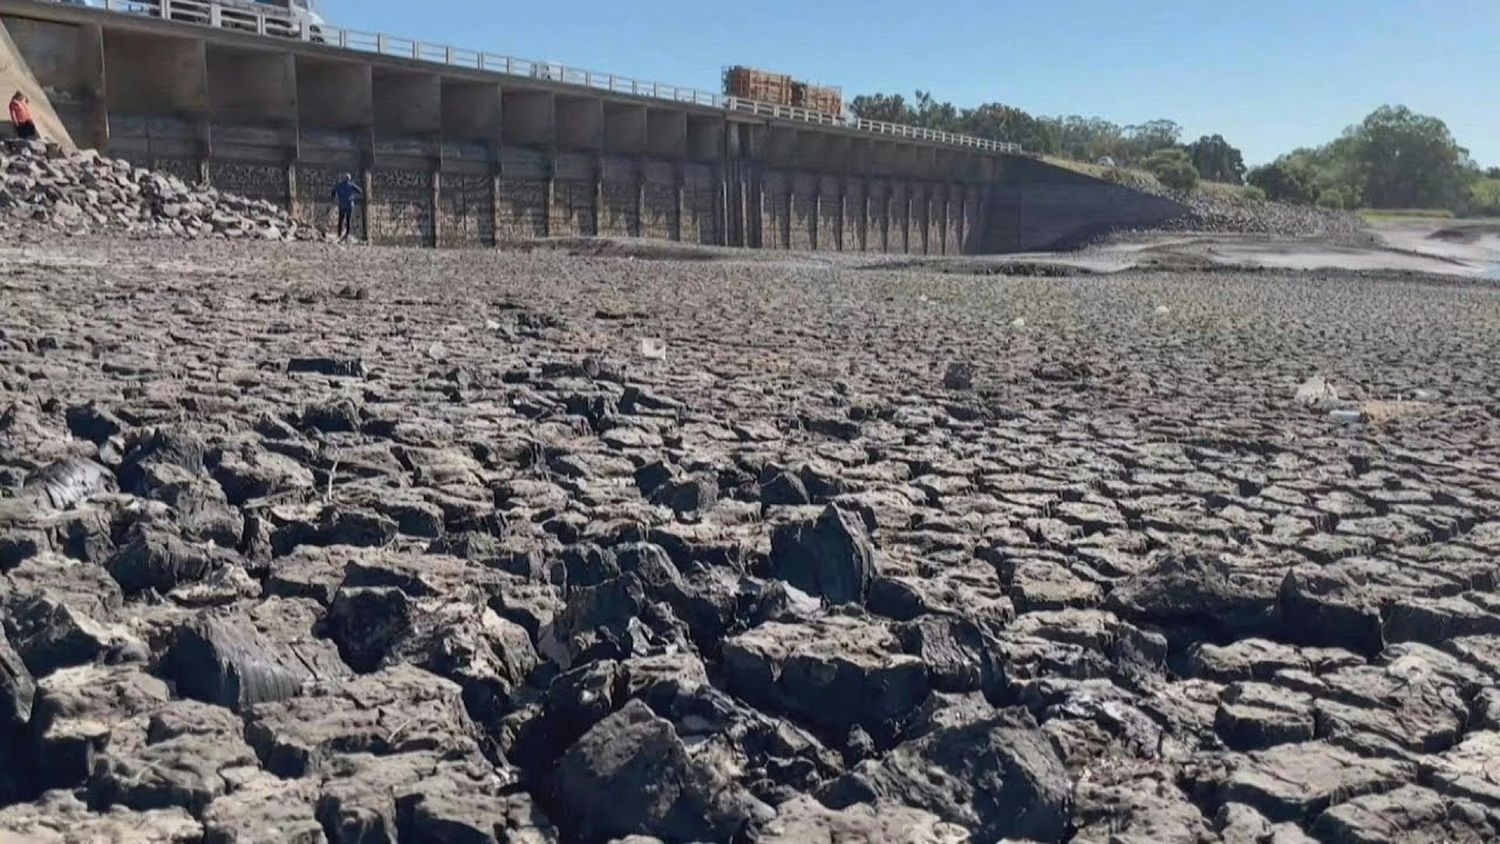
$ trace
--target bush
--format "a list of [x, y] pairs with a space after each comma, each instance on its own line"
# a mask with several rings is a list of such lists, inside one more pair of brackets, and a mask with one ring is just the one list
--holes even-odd
[[1328, 190], [1319, 195], [1317, 203], [1317, 207], [1334, 210], [1343, 210], [1347, 207], [1341, 193], [1337, 190]]
[[1356, 190], [1347, 187], [1326, 187], [1320, 192], [1317, 202], [1318, 207], [1336, 210], [1354, 209], [1360, 206], [1360, 199]]
[[1480, 216], [1500, 216], [1500, 178], [1484, 178], [1476, 181], [1470, 188], [1468, 203], [1468, 210], [1471, 215]]
[[1200, 174], [1184, 150], [1177, 148], [1156, 150], [1144, 163], [1145, 169], [1151, 173], [1165, 186], [1171, 189], [1186, 192], [1196, 189], [1200, 179]]
[[1241, 196], [1247, 200], [1261, 202], [1267, 201], [1268, 198], [1266, 193], [1262, 188], [1252, 185], [1248, 185], [1241, 189]]
[[1249, 173], [1248, 182], [1253, 186], [1262, 190], [1269, 199], [1278, 201], [1307, 204], [1313, 202], [1316, 197], [1312, 174], [1304, 168], [1294, 166], [1284, 161], [1278, 161], [1271, 164], [1256, 168]]

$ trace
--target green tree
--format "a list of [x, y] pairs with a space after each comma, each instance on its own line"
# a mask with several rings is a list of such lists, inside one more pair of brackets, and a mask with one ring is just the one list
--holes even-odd
[[1061, 144], [1056, 129], [1050, 122], [1033, 116], [1023, 110], [999, 103], [987, 103], [972, 109], [965, 109], [960, 116], [960, 131], [973, 136], [1019, 144], [1029, 151], [1047, 154], [1055, 154]]
[[1479, 216], [1500, 216], [1500, 172], [1496, 175], [1476, 180], [1470, 188], [1469, 197], [1469, 213]]
[[935, 130], [950, 132], [957, 132], [959, 128], [959, 114], [957, 109], [951, 102], [937, 102], [929, 92], [918, 90], [914, 96], [913, 111], [915, 115], [916, 125]]
[[1248, 175], [1249, 184], [1263, 191], [1267, 198], [1277, 201], [1305, 204], [1313, 202], [1318, 195], [1314, 182], [1314, 175], [1310, 169], [1286, 157], [1275, 162], [1251, 170]]
[[878, 93], [871, 95], [859, 95], [850, 102], [850, 110], [861, 119], [893, 123], [908, 124], [915, 121], [903, 96]]
[[1166, 187], [1181, 191], [1193, 191], [1197, 186], [1201, 177], [1185, 150], [1174, 147], [1155, 150], [1144, 162], [1144, 167], [1156, 177]]
[[1216, 134], [1211, 136], [1204, 136], [1187, 147], [1188, 156], [1202, 177], [1211, 181], [1222, 182], [1237, 185], [1243, 184], [1246, 168], [1241, 151], [1231, 145], [1220, 135]]
[[1418, 114], [1403, 106], [1384, 106], [1346, 133], [1346, 153], [1351, 157], [1358, 175], [1358, 185], [1365, 201], [1375, 208], [1458, 208], [1467, 198], [1465, 189], [1474, 176], [1466, 150], [1458, 145], [1445, 123], [1437, 118]]
[[1126, 127], [1124, 134], [1126, 142], [1126, 161], [1133, 164], [1144, 162], [1158, 151], [1178, 147], [1183, 129], [1174, 121], [1163, 119], [1157, 119], [1138, 125]]

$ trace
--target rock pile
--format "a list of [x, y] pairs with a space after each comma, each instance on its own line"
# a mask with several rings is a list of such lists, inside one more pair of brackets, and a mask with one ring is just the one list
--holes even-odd
[[[982, 842], [1490, 842], [1500, 837], [1500, 518], [1499, 299], [1471, 288], [1275, 274], [1188, 276], [1152, 271], [1053, 283], [763, 261], [654, 261], [398, 249], [331, 254], [319, 243], [285, 246], [268, 262], [260, 244], [56, 240], [58, 250], [0, 257], [0, 841], [903, 844]], [[1433, 413], [1351, 426], [1331, 424], [1324, 404], [1405, 395], [1430, 390]], [[641, 337], [671, 338], [666, 355], [644, 355]]]
[[1227, 191], [1201, 190], [1185, 195], [1176, 193], [1170, 197], [1192, 209], [1188, 214], [1163, 226], [1165, 230], [1202, 233], [1256, 234], [1280, 237], [1319, 239], [1334, 245], [1363, 246], [1376, 242], [1374, 236], [1357, 215], [1347, 212], [1300, 205], [1251, 199]]
[[124, 161], [106, 158], [94, 151], [63, 153], [39, 141], [6, 141], [0, 163], [5, 182], [0, 187], [0, 210], [12, 217], [47, 225], [70, 234], [104, 231], [187, 238], [213, 237], [267, 241], [283, 241], [318, 238], [316, 230], [299, 224], [282, 209], [265, 200], [252, 200], [208, 187], [188, 184], [178, 177], [135, 167]]
[[1105, 174], [1107, 179], [1145, 193], [1170, 199], [1188, 207], [1188, 213], [1156, 227], [1155, 231], [1220, 234], [1250, 234], [1295, 238], [1318, 238], [1335, 245], [1363, 246], [1375, 242], [1375, 238], [1356, 214], [1302, 205], [1253, 199], [1219, 186], [1206, 185], [1190, 192], [1169, 189], [1154, 178], [1142, 172], [1116, 168]]

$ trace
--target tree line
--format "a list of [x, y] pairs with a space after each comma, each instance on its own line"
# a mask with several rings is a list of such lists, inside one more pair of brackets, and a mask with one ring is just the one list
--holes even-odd
[[907, 124], [1019, 144], [1029, 151], [1084, 162], [1147, 170], [1172, 189], [1193, 190], [1201, 179], [1245, 186], [1250, 195], [1331, 208], [1444, 209], [1461, 214], [1500, 215], [1500, 168], [1480, 169], [1442, 121], [1398, 105], [1382, 107], [1326, 145], [1295, 150], [1262, 167], [1247, 169], [1242, 152], [1218, 133], [1184, 143], [1182, 126], [1164, 118], [1135, 125], [1122, 125], [1093, 116], [1038, 116], [998, 102], [962, 109], [920, 90], [909, 99], [901, 95], [874, 94], [855, 97], [849, 107], [860, 118]]

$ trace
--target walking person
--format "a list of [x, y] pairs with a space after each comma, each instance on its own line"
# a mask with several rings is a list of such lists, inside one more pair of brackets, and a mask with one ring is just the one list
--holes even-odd
[[12, 98], [9, 105], [10, 118], [18, 137], [27, 140], [34, 140], [38, 138], [39, 134], [33, 119], [29, 99], [22, 92], [17, 91]]
[[353, 182], [351, 174], [344, 172], [332, 191], [331, 196], [338, 204], [338, 236], [341, 241], [347, 241], [352, 233], [352, 224], [354, 207], [357, 200], [362, 197], [362, 190]]

